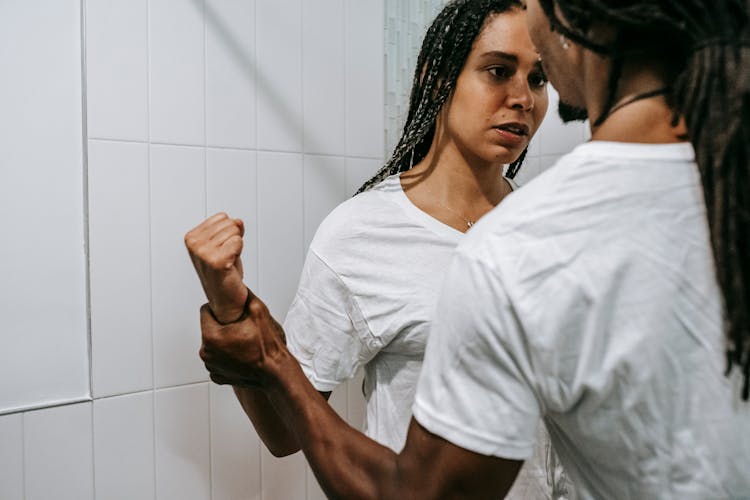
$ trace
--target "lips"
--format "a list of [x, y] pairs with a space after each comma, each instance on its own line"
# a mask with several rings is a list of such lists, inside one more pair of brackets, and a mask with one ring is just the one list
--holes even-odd
[[523, 123], [515, 122], [509, 122], [507, 123], [501, 124], [494, 127], [494, 128], [508, 132], [509, 132], [518, 136], [529, 136], [529, 127]]

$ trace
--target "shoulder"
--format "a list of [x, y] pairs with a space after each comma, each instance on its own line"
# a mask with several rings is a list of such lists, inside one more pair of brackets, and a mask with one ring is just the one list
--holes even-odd
[[396, 184], [398, 177], [389, 177], [378, 185], [343, 202], [331, 211], [319, 225], [311, 244], [311, 249], [320, 255], [325, 256], [332, 247], [338, 247], [341, 243], [351, 244], [362, 239], [363, 235], [371, 238], [373, 232], [398, 222], [404, 216], [399, 204], [394, 201], [401, 187]]

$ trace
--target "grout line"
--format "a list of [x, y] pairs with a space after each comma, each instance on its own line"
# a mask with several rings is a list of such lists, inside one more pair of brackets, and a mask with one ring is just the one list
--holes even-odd
[[[203, 215], [204, 219], [208, 216], [209, 195], [208, 172], [208, 155], [207, 146], [208, 142], [207, 131], [208, 127], [207, 106], [208, 82], [208, 24], [206, 21], [207, 0], [203, 0], [203, 64], [204, 78], [203, 101], [203, 130], [204, 134], [203, 149], [204, 191], [204, 211]], [[212, 397], [210, 385], [207, 385], [206, 389], [208, 393], [207, 417], [208, 427], [207, 431], [208, 449], [208, 476], [209, 498], [213, 499], [214, 461], [212, 439], [211, 414], [211, 403]]]
[[94, 408], [94, 404], [92, 400], [90, 404], [91, 424], [91, 445], [92, 467], [92, 486], [93, 498], [96, 499], [97, 498], [96, 489], [96, 466], [95, 427]]
[[[255, 212], [256, 220], [255, 229], [256, 233], [254, 238], [256, 251], [254, 256], [255, 260], [256, 285], [260, 293], [261, 276], [260, 278], [260, 247], [259, 240], [261, 223], [262, 223], [259, 213], [260, 199], [260, 156], [257, 149], [256, 149], [255, 158]], [[258, 7], [258, 0], [254, 0], [254, 7], [253, 29], [254, 31], [255, 71], [254, 75], [255, 81], [255, 146], [258, 147], [260, 143], [259, 138], [258, 116], [260, 111], [259, 106], [259, 88], [257, 84], [258, 78], [260, 71], [260, 53], [258, 41], [258, 28], [259, 24]], [[256, 449], [258, 461], [259, 495], [263, 500], [265, 487], [264, 483], [262, 443], [258, 442], [256, 445]]]
[[201, 147], [203, 150], [203, 171], [204, 195], [203, 218], [207, 218], [208, 210], [208, 175], [207, 142], [207, 88], [208, 84], [207, 43], [206, 3], [206, 0], [202, 0], [203, 12], [202, 11], [203, 25], [203, 86], [203, 144]]
[[93, 401], [93, 399], [89, 397], [80, 397], [78, 398], [61, 400], [50, 402], [46, 401], [35, 405], [12, 408], [13, 409], [5, 409], [0, 412], [0, 417], [5, 416], [49, 409], [85, 403]]
[[158, 493], [157, 482], [158, 484], [157, 441], [156, 416], [155, 366], [155, 349], [153, 291], [153, 255], [152, 232], [152, 166], [151, 158], [152, 154], [151, 114], [152, 78], [152, 56], [151, 31], [152, 27], [151, 10], [151, 0], [146, 0], [147, 76], [147, 156], [146, 160], [147, 170], [147, 185], [148, 189], [147, 208], [148, 218], [147, 222], [148, 230], [147, 240], [149, 259], [148, 271], [149, 315], [149, 321], [151, 340], [150, 360], [151, 364], [151, 421], [152, 439], [153, 481], [153, 497], [157, 498]]
[[21, 470], [22, 482], [21, 480], [22, 498], [26, 500], [26, 488], [27, 476], [26, 471], [27, 465], [26, 442], [26, 416], [25, 412], [21, 414], [21, 442], [22, 448], [21, 453], [22, 459]]
[[92, 346], [93, 340], [91, 315], [92, 311], [91, 304], [91, 254], [90, 219], [89, 176], [88, 129], [87, 77], [86, 50], [86, 17], [85, 12], [86, 0], [81, 0], [80, 5], [81, 72], [81, 104], [82, 116], [81, 127], [82, 135], [82, 195], [84, 251], [85, 264], [84, 269], [86, 321], [88, 358], [88, 397], [92, 399], [94, 386], [93, 373], [93, 351]]
[[348, 59], [349, 53], [348, 34], [347, 30], [349, 9], [346, 0], [341, 2], [343, 12], [342, 17], [342, 36], [344, 76], [344, 169], [344, 184], [345, 198], [352, 196], [349, 192], [349, 171], [347, 158], [350, 151], [349, 136], [349, 125], [348, 104], [350, 100], [349, 69]]

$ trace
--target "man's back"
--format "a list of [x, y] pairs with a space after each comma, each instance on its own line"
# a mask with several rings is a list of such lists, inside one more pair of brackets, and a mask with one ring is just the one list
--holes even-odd
[[[579, 147], [550, 170], [510, 197], [472, 231], [462, 245], [450, 281], [455, 288], [457, 274], [465, 276], [466, 291], [489, 287], [485, 302], [473, 304], [468, 311], [440, 314], [434, 335], [457, 336], [462, 324], [469, 332], [460, 340], [446, 343], [424, 371], [443, 370], [445, 383], [471, 386], [474, 379], [496, 389], [496, 396], [450, 409], [430, 395], [434, 385], [421, 388], [414, 414], [420, 422], [430, 420], [429, 411], [440, 406], [441, 419], [451, 440], [472, 449], [471, 436], [496, 434], [495, 448], [482, 451], [510, 458], [523, 458], [531, 430], [522, 422], [537, 413], [543, 416], [559, 456], [585, 498], [750, 498], [750, 403], [740, 402], [740, 373], [725, 378], [725, 338], [722, 327], [719, 289], [715, 280], [699, 177], [689, 144], [651, 145], [593, 142]], [[481, 357], [465, 376], [443, 367], [466, 366], [460, 354], [475, 344], [483, 347], [466, 351]], [[494, 416], [471, 422], [470, 413]], [[468, 421], [475, 427], [459, 429]]]

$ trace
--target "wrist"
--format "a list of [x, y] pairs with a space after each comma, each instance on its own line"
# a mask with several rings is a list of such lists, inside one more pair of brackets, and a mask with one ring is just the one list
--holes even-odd
[[239, 322], [245, 319], [249, 313], [249, 304], [252, 294], [249, 289], [245, 287], [247, 294], [243, 304], [237, 307], [236, 303], [231, 304], [217, 303], [214, 301], [209, 301], [208, 305], [208, 309], [216, 322], [222, 325], [226, 325]]

